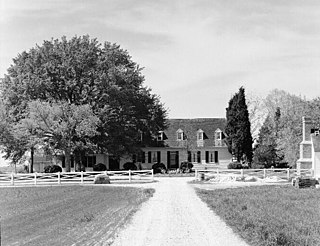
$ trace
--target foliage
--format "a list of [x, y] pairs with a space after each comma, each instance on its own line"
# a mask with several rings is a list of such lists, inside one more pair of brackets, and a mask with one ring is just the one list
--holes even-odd
[[213, 190], [196, 190], [203, 201], [207, 203], [210, 208], [225, 221], [228, 225], [251, 245], [261, 246], [268, 245], [320, 245], [319, 231], [320, 225], [319, 221], [320, 217], [318, 201], [320, 198], [320, 193], [314, 189], [296, 189], [290, 186], [255, 186], [249, 187], [233, 189]]
[[125, 162], [127, 163], [123, 164], [123, 169], [126, 170], [137, 170], [137, 166], [132, 162]]
[[[2, 131], [0, 140], [7, 157], [17, 162], [34, 142], [29, 143], [29, 137], [21, 139], [15, 138], [13, 127], [21, 121], [30, 116], [30, 103], [42, 104], [47, 102], [46, 109], [50, 106], [55, 108], [60, 107], [58, 113], [63, 110], [68, 112], [62, 128], [71, 130], [59, 135], [50, 136], [50, 141], [43, 142], [43, 131], [35, 132], [30, 129], [29, 135], [35, 137], [36, 144], [56, 150], [65, 152], [95, 150], [105, 151], [118, 157], [122, 155], [135, 152], [142, 144], [141, 139], [143, 135], [144, 144], [154, 141], [154, 137], [159, 130], [163, 130], [166, 126], [166, 111], [160, 102], [159, 97], [151, 93], [150, 89], [143, 86], [144, 77], [141, 73], [141, 68], [132, 60], [127, 51], [121, 49], [119, 45], [106, 42], [102, 45], [95, 39], [91, 39], [87, 36], [77, 37], [67, 40], [65, 36], [60, 40], [45, 41], [42, 45], [23, 52], [13, 59], [13, 65], [8, 69], [8, 73], [2, 82], [2, 94], [5, 123], [1, 127]], [[82, 127], [75, 128], [71, 119], [77, 113], [81, 113], [83, 125], [88, 124], [90, 128]], [[41, 118], [43, 128], [60, 129], [57, 125], [44, 126], [44, 120]], [[89, 118], [85, 117], [84, 106], [88, 109]], [[47, 117], [54, 118], [55, 109]], [[72, 114], [72, 108], [81, 110]], [[97, 123], [96, 128], [90, 127]], [[87, 131], [83, 137], [82, 131]], [[69, 162], [66, 157], [67, 168]]]
[[162, 173], [166, 171], [166, 166], [162, 163], [157, 163], [152, 166], [152, 167], [154, 174], [158, 173]]
[[255, 163], [264, 165], [264, 168], [270, 168], [271, 166], [275, 167], [279, 166], [279, 163], [283, 160], [283, 156], [279, 150], [277, 144], [277, 139], [279, 135], [279, 131], [281, 116], [280, 108], [278, 107], [273, 118], [273, 120], [269, 115], [265, 120], [259, 132], [258, 144], [254, 150], [254, 159], [253, 157]]
[[100, 174], [96, 176], [95, 175], [94, 184], [110, 184], [110, 179], [108, 175], [102, 174]]
[[187, 172], [191, 172], [192, 167], [193, 169], [193, 164], [191, 162], [185, 161], [183, 163], [182, 161], [180, 165], [180, 169], [183, 173]]
[[230, 169], [244, 169], [243, 165], [239, 162], [232, 162], [228, 164], [227, 168]]
[[230, 99], [226, 114], [227, 122], [225, 131], [227, 135], [226, 140], [229, 148], [229, 152], [236, 157], [238, 162], [245, 160], [251, 163], [252, 159], [252, 138], [250, 128], [249, 114], [248, 113], [245, 97], [245, 91], [243, 87], [241, 87], [238, 92]]
[[47, 173], [51, 173], [62, 172], [62, 168], [58, 165], [49, 165], [44, 167], [44, 172]]
[[[276, 131], [278, 135], [274, 136], [276, 144], [276, 155], [281, 158], [283, 162], [288, 163], [289, 166], [295, 167], [297, 161], [299, 157], [299, 145], [302, 140], [302, 116], [308, 116], [315, 120], [319, 123], [320, 105], [320, 100], [317, 98], [309, 101], [300, 97], [293, 95], [281, 90], [274, 90], [264, 99], [264, 104], [270, 118], [271, 131]], [[276, 115], [278, 109], [281, 109], [281, 114], [277, 123], [272, 116]]]
[[97, 163], [99, 164], [95, 164], [93, 167], [93, 171], [106, 171], [107, 170], [106, 166], [102, 163]]

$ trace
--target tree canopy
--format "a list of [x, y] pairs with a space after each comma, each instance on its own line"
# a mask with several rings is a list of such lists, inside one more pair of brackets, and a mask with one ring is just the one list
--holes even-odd
[[249, 115], [246, 103], [245, 95], [245, 91], [243, 87], [240, 87], [239, 92], [237, 93], [230, 99], [228, 107], [226, 110], [226, 115], [227, 123], [225, 131], [227, 135], [226, 140], [229, 148], [229, 152], [236, 157], [238, 161], [245, 160], [251, 163], [252, 159], [252, 138], [251, 134], [250, 127]]
[[[3, 104], [4, 115], [11, 115], [6, 118], [7, 126], [12, 126], [27, 120], [34, 122], [41, 131], [35, 131], [31, 133], [41, 139], [44, 130], [54, 131], [51, 141], [55, 141], [56, 148], [67, 151], [61, 141], [62, 132], [68, 132], [68, 139], [75, 143], [74, 139], [82, 139], [76, 144], [100, 151], [106, 151], [110, 154], [118, 156], [135, 152], [142, 145], [141, 136], [144, 135], [144, 141], [152, 141], [157, 132], [166, 128], [166, 110], [157, 95], [151, 93], [150, 89], [144, 86], [144, 77], [141, 73], [142, 69], [133, 61], [126, 50], [121, 49], [119, 45], [107, 42], [100, 44], [96, 39], [92, 39], [88, 36], [79, 37], [75, 36], [69, 40], [65, 37], [44, 42], [28, 51], [24, 51], [15, 58], [2, 83], [2, 92], [1, 96]], [[9, 154], [9, 141], [2, 141], [7, 157], [20, 156], [17, 149]], [[80, 122], [87, 124], [82, 130], [83, 136], [76, 130]], [[93, 130], [88, 134], [84, 131], [89, 129]], [[64, 113], [69, 112], [63, 117], [57, 117]], [[6, 131], [13, 132], [11, 128], [7, 127]], [[39, 111], [35, 112], [33, 107], [38, 107]], [[38, 114], [44, 117], [33, 117]], [[72, 119], [76, 125], [70, 123]], [[57, 132], [61, 132], [60, 136]]]

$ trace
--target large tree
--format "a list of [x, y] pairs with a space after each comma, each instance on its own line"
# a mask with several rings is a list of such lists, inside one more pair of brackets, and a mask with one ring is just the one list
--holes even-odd
[[245, 89], [241, 86], [238, 93], [237, 93], [230, 99], [228, 107], [226, 110], [227, 125], [225, 131], [227, 135], [226, 140], [227, 141], [230, 153], [239, 161], [244, 160], [250, 164], [252, 160], [252, 138], [251, 134], [250, 127], [249, 115], [246, 103], [245, 94]]
[[[99, 151], [106, 151], [111, 154], [119, 156], [135, 152], [142, 145], [141, 136], [144, 136], [144, 141], [152, 141], [157, 132], [166, 128], [166, 111], [158, 96], [151, 93], [150, 89], [143, 85], [144, 79], [139, 66], [131, 60], [130, 55], [118, 45], [107, 42], [101, 44], [95, 39], [91, 39], [87, 36], [79, 37], [75, 36], [69, 40], [65, 37], [61, 39], [46, 41], [42, 44], [23, 52], [13, 59], [13, 64], [9, 69], [2, 83], [2, 97], [7, 114], [11, 115], [11, 124], [15, 124], [29, 115], [29, 103], [36, 100], [53, 104], [88, 105], [95, 116], [100, 120], [96, 130], [99, 134], [90, 135], [90, 142], [96, 145]], [[3, 142], [5, 152], [7, 144]]]

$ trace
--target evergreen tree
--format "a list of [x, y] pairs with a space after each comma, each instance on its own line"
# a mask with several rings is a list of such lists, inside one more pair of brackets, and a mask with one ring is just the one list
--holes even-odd
[[252, 137], [250, 127], [249, 115], [246, 103], [245, 95], [245, 91], [243, 87], [240, 87], [239, 92], [230, 99], [228, 108], [226, 109], [226, 113], [227, 123], [225, 131], [227, 135], [226, 139], [229, 148], [229, 152], [239, 161], [247, 161], [251, 166], [252, 156]]

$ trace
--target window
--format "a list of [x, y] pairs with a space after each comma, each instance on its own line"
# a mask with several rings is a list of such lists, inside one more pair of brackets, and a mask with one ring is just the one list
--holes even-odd
[[177, 129], [177, 140], [179, 141], [184, 140], [184, 134], [183, 130], [179, 129], [178, 131]]
[[204, 138], [203, 137], [203, 133], [204, 133], [200, 128], [197, 132], [197, 140], [203, 140]]
[[215, 140], [221, 140], [222, 138], [222, 131], [219, 129], [218, 128], [215, 132]]
[[161, 152], [159, 151], [148, 151], [148, 163], [160, 163], [161, 161]]
[[194, 163], [201, 163], [201, 151], [189, 151], [188, 154], [188, 161]]
[[164, 140], [163, 137], [163, 131], [159, 131], [157, 137], [157, 141], [163, 141]]
[[218, 151], [206, 151], [206, 163], [218, 163], [219, 161], [218, 155]]

